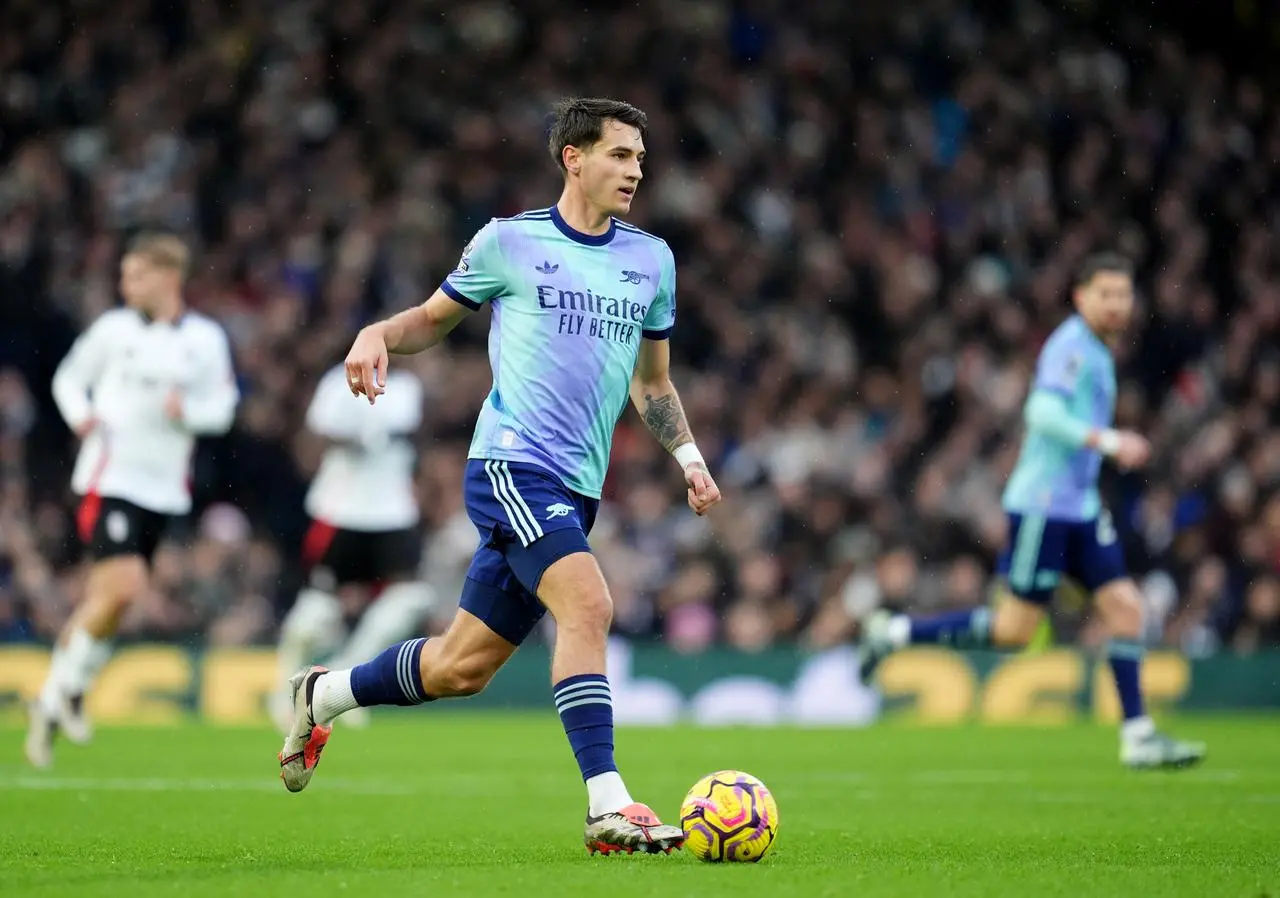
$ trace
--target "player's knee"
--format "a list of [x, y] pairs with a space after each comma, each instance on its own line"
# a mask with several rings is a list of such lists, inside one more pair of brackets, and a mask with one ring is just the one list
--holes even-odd
[[613, 607], [607, 585], [593, 556], [583, 551], [562, 558], [546, 569], [538, 588], [538, 597], [549, 610], [555, 620], [557, 632], [605, 637], [612, 621]]
[[1043, 618], [1043, 612], [1028, 603], [1013, 599], [1006, 599], [998, 608], [991, 622], [990, 641], [993, 647], [1015, 649], [1024, 647], [1031, 642]]
[[143, 593], [147, 587], [147, 570], [141, 559], [130, 557], [119, 557], [100, 562], [90, 576], [85, 596], [89, 603], [102, 607], [122, 608]]
[[1106, 585], [1097, 591], [1096, 604], [1111, 633], [1116, 636], [1127, 637], [1135, 637], [1140, 634], [1143, 621], [1143, 610], [1141, 596], [1133, 580], [1123, 579]]
[[613, 608], [612, 601], [607, 590], [602, 586], [596, 589], [585, 589], [564, 603], [562, 612], [556, 618], [557, 631], [574, 631], [584, 634], [606, 636], [612, 622]]

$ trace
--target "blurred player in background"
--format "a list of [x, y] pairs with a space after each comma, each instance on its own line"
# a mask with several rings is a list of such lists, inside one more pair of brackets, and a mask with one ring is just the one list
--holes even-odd
[[681, 465], [693, 511], [702, 515], [720, 500], [719, 492], [696, 446], [669, 373], [669, 338], [675, 319], [675, 264], [666, 242], [614, 218], [627, 213], [643, 175], [645, 114], [626, 103], [599, 99], [572, 99], [558, 104], [549, 147], [565, 181], [557, 205], [488, 223], [467, 246], [456, 269], [426, 303], [362, 330], [346, 360], [350, 391], [374, 400], [396, 388], [386, 382], [388, 353], [409, 354], [429, 349], [485, 302], [493, 303], [489, 345], [494, 385], [479, 414], [464, 481], [467, 510], [481, 537], [453, 622], [443, 637], [397, 644], [372, 661], [348, 670], [305, 669], [290, 680], [296, 695], [296, 722], [280, 753], [282, 779], [291, 792], [307, 786], [337, 716], [359, 706], [411, 704], [480, 692], [550, 609], [557, 628], [552, 674], [554, 701], [588, 790], [585, 844], [591, 851], [668, 852], [684, 843], [680, 827], [662, 824], [650, 808], [632, 800], [614, 762], [613, 707], [604, 663], [613, 602], [586, 538], [596, 516], [616, 423], [630, 398], [653, 434]]
[[[293, 698], [286, 679], [304, 664], [320, 659], [332, 668], [346, 668], [370, 660], [390, 643], [422, 631], [422, 622], [432, 606], [432, 593], [419, 576], [423, 539], [414, 479], [416, 454], [412, 440], [422, 421], [423, 390], [418, 379], [408, 371], [390, 372], [385, 399], [375, 405], [353, 402], [344, 366], [338, 365], [322, 377], [306, 414], [306, 427], [329, 443], [305, 501], [311, 523], [302, 550], [308, 581], [281, 625], [278, 653], [283, 689], [272, 698], [272, 716], [285, 733], [293, 724]], [[346, 640], [346, 623], [338, 589], [355, 585], [379, 592]], [[367, 712], [357, 708], [343, 722], [364, 723]]]
[[1035, 636], [1063, 573], [1075, 579], [1093, 594], [1097, 609], [1112, 636], [1107, 652], [1123, 712], [1120, 746], [1121, 763], [1137, 768], [1190, 766], [1205, 757], [1203, 744], [1178, 741], [1158, 733], [1145, 711], [1140, 681], [1143, 602], [1128, 571], [1109, 512], [1102, 506], [1097, 484], [1103, 457], [1126, 469], [1140, 468], [1148, 461], [1152, 447], [1140, 434], [1111, 429], [1117, 388], [1112, 348], [1131, 320], [1134, 302], [1131, 264], [1119, 255], [1099, 254], [1085, 261], [1073, 290], [1076, 313], [1055, 330], [1040, 353], [1033, 386], [1024, 410], [1026, 430], [1021, 453], [1002, 498], [1009, 522], [1008, 543], [997, 563], [1011, 594], [992, 611], [985, 607], [920, 619], [877, 610], [862, 623], [863, 678], [867, 680], [884, 656], [905, 645], [938, 643], [1022, 647]]
[[72, 478], [72, 490], [82, 497], [76, 517], [77, 531], [91, 561], [83, 597], [58, 638], [44, 687], [31, 708], [25, 753], [35, 767], [50, 767], [54, 737], [59, 731], [74, 743], [87, 743], [91, 734], [83, 699], [110, 654], [110, 642], [130, 602], [147, 588], [150, 561], [171, 517], [188, 514], [191, 507], [189, 472], [196, 436], [226, 433], [232, 424], [238, 399], [230, 352], [224, 332], [214, 321], [184, 308], [183, 286], [189, 263], [188, 246], [170, 233], [142, 233], [131, 240], [121, 261], [120, 291], [126, 307], [106, 312], [79, 337], [55, 374], [51, 391], [64, 420], [82, 441]]

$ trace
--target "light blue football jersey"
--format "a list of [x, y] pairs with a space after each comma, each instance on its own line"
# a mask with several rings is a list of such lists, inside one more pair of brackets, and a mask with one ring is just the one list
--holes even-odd
[[[1076, 447], [1031, 430], [1024, 437], [1020, 455], [1002, 497], [1006, 511], [1068, 521], [1086, 521], [1097, 517], [1102, 507], [1097, 485], [1103, 456], [1089, 446]], [[1049, 391], [1064, 397], [1071, 416], [1098, 429], [1112, 426], [1117, 389], [1114, 361], [1110, 351], [1077, 314], [1060, 325], [1049, 338], [1039, 356], [1032, 391]]]
[[553, 207], [487, 223], [467, 246], [457, 267], [441, 285], [446, 295], [475, 310], [488, 301], [493, 308], [488, 348], [494, 384], [480, 411], [468, 457], [527, 462], [549, 469], [575, 492], [598, 499], [603, 486], [616, 424], [625, 409], [642, 339], [667, 340], [675, 321], [675, 268], [673, 256], [665, 241], [614, 219], [604, 235], [588, 235], [574, 230]]

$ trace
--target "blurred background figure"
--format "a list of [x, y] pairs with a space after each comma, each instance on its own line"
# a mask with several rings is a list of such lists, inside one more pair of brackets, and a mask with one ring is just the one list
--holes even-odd
[[[542, 138], [546, 111], [571, 85], [632, 99], [653, 117], [645, 184], [631, 221], [668, 240], [681, 264], [675, 376], [701, 447], [729, 497], [719, 517], [677, 518], [682, 486], [634, 414], [621, 422], [594, 545], [617, 594], [616, 632], [694, 653], [713, 646], [827, 645], [849, 637], [867, 604], [926, 614], [985, 600], [1004, 535], [999, 493], [1015, 462], [1026, 383], [1044, 338], [1069, 313], [1070, 274], [1089, 251], [1112, 247], [1136, 262], [1136, 323], [1117, 350], [1117, 426], [1149, 435], [1155, 455], [1142, 475], [1106, 471], [1101, 485], [1149, 613], [1143, 640], [1199, 653], [1276, 647], [1275, 580], [1280, 570], [1280, 248], [1273, 237], [1280, 120], [1245, 49], [1214, 53], [1130, 8], [985, 0], [840, 4], [708, 1], [640, 7], [590, 3], [570, 17], [552, 0], [442, 6], [379, 2], [356, 7], [316, 0], [269, 5], [182, 2], [9, 0], [0, 9], [3, 139], [0, 143], [0, 639], [52, 643], [84, 589], [68, 485], [77, 445], [49, 393], [55, 367], [78, 334], [117, 302], [117, 267], [127, 239], [140, 228], [172, 228], [193, 245], [187, 304], [226, 328], [242, 401], [229, 434], [201, 441], [193, 459], [192, 514], [156, 551], [151, 584], [120, 621], [120, 637], [212, 644], [275, 644], [303, 577], [308, 492], [321, 456], [305, 418], [314, 393], [358, 326], [425, 299], [481, 224], [538, 204], [557, 184]], [[421, 574], [439, 596], [455, 596], [476, 537], [460, 506], [461, 466], [476, 410], [489, 388], [481, 314], [437, 350], [399, 367], [423, 384], [415, 485], [426, 551]], [[1059, 604], [1054, 637], [1067, 643], [1099, 638], [1087, 604]]]
[[[421, 632], [435, 597], [420, 577], [423, 537], [413, 475], [417, 461], [415, 442], [422, 417], [423, 391], [418, 378], [397, 368], [387, 376], [388, 395], [376, 405], [354, 401], [343, 365], [334, 366], [322, 377], [304, 419], [309, 432], [320, 438], [323, 454], [304, 504], [311, 520], [303, 545], [302, 561], [306, 583], [281, 624], [277, 655], [280, 689], [272, 698], [271, 713], [278, 727], [287, 733], [293, 721], [293, 704], [287, 681], [302, 666], [319, 660], [332, 669], [345, 668], [370, 660], [388, 645]], [[340, 592], [356, 587], [366, 592], [353, 600], [354, 612], [345, 607]], [[366, 709], [356, 709], [343, 717], [345, 723], [359, 725], [368, 721]], [[357, 616], [359, 622], [349, 630], [346, 618]]]

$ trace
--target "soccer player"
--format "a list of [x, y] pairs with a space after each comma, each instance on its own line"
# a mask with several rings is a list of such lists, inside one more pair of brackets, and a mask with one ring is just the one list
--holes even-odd
[[920, 619], [876, 610], [862, 624], [862, 673], [865, 681], [888, 653], [910, 644], [955, 644], [1021, 647], [1028, 643], [1044, 619], [1046, 608], [1063, 573], [1076, 579], [1094, 594], [1097, 609], [1112, 636], [1107, 651], [1123, 714], [1120, 743], [1120, 762], [1133, 768], [1180, 767], [1200, 762], [1206, 752], [1203, 744], [1178, 741], [1158, 733], [1146, 713], [1140, 685], [1142, 604], [1136, 584], [1128, 575], [1112, 520], [1100, 500], [1097, 481], [1104, 456], [1125, 470], [1139, 468], [1148, 461], [1152, 447], [1137, 433], [1111, 429], [1117, 387], [1111, 348], [1130, 322], [1133, 308], [1132, 267], [1123, 256], [1099, 253], [1084, 262], [1073, 292], [1076, 313], [1056, 329], [1043, 348], [1024, 413], [1026, 432], [1019, 459], [1002, 496], [1009, 523], [1008, 544], [998, 560], [997, 572], [1005, 578], [1012, 596], [996, 606]]
[[576, 98], [557, 104], [549, 148], [565, 179], [557, 205], [488, 223], [467, 246], [456, 268], [426, 303], [362, 330], [346, 359], [350, 390], [373, 402], [385, 391], [388, 354], [418, 353], [436, 344], [469, 313], [491, 302], [490, 356], [494, 385], [479, 414], [464, 480], [466, 506], [481, 536], [454, 620], [441, 638], [409, 640], [350, 670], [305, 669], [292, 677], [297, 718], [280, 754], [282, 777], [289, 791], [305, 789], [331, 733], [331, 721], [351, 708], [388, 704], [405, 705], [477, 693], [512, 655], [548, 609], [557, 625], [552, 675], [554, 701], [589, 793], [584, 842], [591, 851], [666, 852], [683, 844], [681, 828], [662, 824], [650, 808], [633, 800], [614, 762], [613, 716], [605, 649], [612, 611], [609, 590], [586, 540], [598, 509], [615, 424], [630, 397], [648, 428], [683, 468], [690, 508], [702, 516], [721, 496], [695, 444], [669, 372], [669, 341], [675, 318], [675, 265], [665, 242], [615, 218], [627, 213], [643, 175], [645, 114], [625, 102]]
[[51, 390], [64, 421], [82, 441], [72, 478], [72, 490], [82, 497], [76, 517], [78, 534], [91, 560], [84, 595], [57, 640], [46, 681], [31, 709], [24, 753], [39, 769], [51, 766], [54, 735], [59, 732], [75, 743], [86, 743], [92, 734], [82, 699], [111, 653], [109, 643], [129, 603], [146, 589], [149, 563], [171, 517], [190, 511], [189, 469], [196, 436], [225, 433], [231, 426], [239, 398], [226, 336], [215, 322], [184, 308], [183, 287], [189, 261], [189, 248], [176, 236], [165, 233], [143, 233], [131, 239], [121, 260], [119, 288], [126, 306], [103, 314], [79, 337], [55, 373]]
[[[277, 656], [284, 688], [271, 699], [272, 716], [285, 733], [293, 724], [293, 698], [286, 679], [303, 665], [337, 650], [324, 665], [342, 669], [370, 660], [388, 644], [417, 633], [433, 602], [432, 592], [419, 576], [423, 539], [414, 481], [416, 453], [412, 440], [422, 421], [423, 391], [419, 380], [407, 371], [389, 373], [386, 396], [376, 405], [352, 401], [344, 365], [335, 366], [321, 378], [306, 414], [306, 427], [329, 442], [305, 501], [311, 521], [302, 549], [308, 580], [281, 626]], [[335, 592], [348, 584], [379, 590], [346, 640], [344, 608]], [[345, 723], [365, 723], [357, 710], [343, 717]]]

